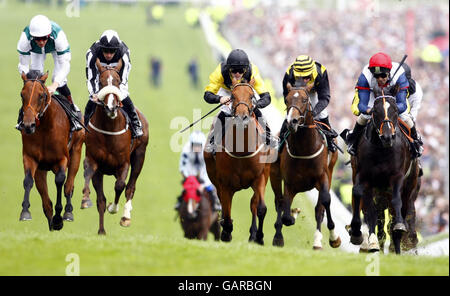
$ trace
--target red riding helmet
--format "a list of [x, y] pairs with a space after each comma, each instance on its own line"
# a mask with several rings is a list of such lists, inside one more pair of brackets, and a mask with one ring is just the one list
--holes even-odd
[[368, 68], [373, 72], [389, 72], [392, 68], [392, 62], [390, 56], [384, 53], [380, 52], [375, 54], [370, 58]]

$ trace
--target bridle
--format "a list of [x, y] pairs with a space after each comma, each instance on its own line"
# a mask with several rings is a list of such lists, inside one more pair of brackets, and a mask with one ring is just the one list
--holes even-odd
[[314, 124], [310, 125], [306, 125], [306, 116], [311, 112], [312, 114], [312, 107], [308, 89], [305, 87], [294, 87], [290, 89], [292, 90], [290, 91], [294, 90], [298, 91], [303, 90], [305, 93], [307, 97], [307, 107], [305, 111], [302, 111], [298, 105], [292, 104], [286, 109], [287, 113], [289, 113], [292, 108], [297, 110], [299, 113], [299, 117], [302, 121], [302, 124], [299, 124], [298, 128], [314, 128], [317, 126]]
[[[245, 102], [241, 101], [237, 103], [237, 104], [233, 106], [231, 111], [232, 116], [236, 116], [235, 115], [236, 110], [239, 105], [243, 105], [247, 107], [249, 114], [249, 116], [252, 116], [253, 113], [255, 108], [254, 104], [255, 98], [254, 94], [251, 99], [252, 99], [252, 103], [251, 105]], [[231, 88], [232, 94], [231, 99], [234, 100], [235, 98], [235, 96], [233, 94], [234, 89], [239, 86], [246, 86], [250, 87], [253, 93], [255, 93], [253, 86], [247, 83], [237, 83]]]
[[[44, 82], [38, 79], [26, 79], [28, 80], [24, 80], [24, 87], [27, 82], [33, 82], [33, 84], [29, 101], [27, 106], [23, 107], [23, 111], [24, 113], [26, 109], [30, 109], [33, 113], [36, 120], [36, 125], [39, 125], [40, 120], [50, 105], [51, 103], [51, 96], [48, 96], [48, 93], [45, 85]], [[31, 105], [31, 103], [35, 89], [36, 82], [40, 83], [43, 89], [43, 92], [39, 95], [44, 97], [44, 99], [40, 106], [45, 105], [38, 113]], [[21, 93], [21, 95], [23, 101], [23, 97]]]
[[375, 98], [374, 101], [378, 100], [379, 99], [383, 99], [384, 118], [380, 125], [379, 129], [375, 124], [374, 112], [372, 110], [372, 121], [376, 131], [379, 136], [383, 135], [382, 134], [383, 128], [386, 123], [389, 127], [390, 127], [392, 135], [395, 135], [395, 126], [393, 122], [388, 116], [388, 112], [387, 108], [384, 108], [386, 102], [386, 98], [389, 98], [396, 99], [392, 96], [388, 95], [384, 95], [384, 93], [382, 90], [382, 95]]

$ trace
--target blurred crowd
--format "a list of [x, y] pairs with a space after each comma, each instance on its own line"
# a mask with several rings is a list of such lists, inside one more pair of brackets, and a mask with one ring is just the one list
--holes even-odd
[[[422, 186], [416, 204], [418, 229], [424, 236], [448, 230], [449, 212], [448, 187], [448, 154], [449, 60], [448, 51], [449, 15], [448, 6], [444, 9], [433, 2], [426, 3], [409, 8], [387, 8], [379, 7], [374, 11], [356, 7], [351, 10], [340, 11], [335, 9], [312, 9], [304, 10], [300, 7], [259, 6], [252, 9], [243, 9], [234, 11], [221, 23], [221, 31], [232, 43], [233, 47], [247, 49], [250, 57], [260, 68], [264, 77], [272, 80], [278, 98], [282, 97], [281, 92], [281, 82], [285, 71], [298, 55], [307, 54], [327, 68], [330, 81], [331, 99], [328, 110], [332, 127], [339, 133], [346, 128], [352, 128], [356, 119], [350, 109], [354, 93], [354, 87], [364, 65], [368, 63], [370, 56], [379, 51], [389, 53], [393, 60], [399, 62], [404, 54], [408, 53], [407, 63], [411, 66], [413, 78], [422, 86], [424, 94], [421, 109], [417, 118], [417, 126], [424, 140], [424, 153], [421, 159], [423, 169]], [[347, 186], [351, 183], [351, 168], [342, 164], [350, 157], [340, 154], [341, 164], [336, 167], [335, 176], [344, 178], [337, 183]], [[338, 146], [347, 148], [341, 140]]]

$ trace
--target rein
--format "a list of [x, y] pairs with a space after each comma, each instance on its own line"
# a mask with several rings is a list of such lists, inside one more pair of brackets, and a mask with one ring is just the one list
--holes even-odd
[[[244, 105], [247, 107], [250, 117], [253, 113], [255, 108], [255, 106], [253, 106], [253, 102], [254, 96], [252, 96], [252, 105], [250, 108], [250, 104], [247, 103], [242, 101], [237, 103], [237, 104], [231, 109], [233, 117], [235, 113], [238, 106], [240, 105]], [[231, 92], [233, 93], [234, 89], [239, 86], [245, 86], [250, 87], [253, 93], [255, 94], [255, 90], [254, 90], [253, 86], [247, 83], [237, 83], [232, 87]], [[234, 99], [234, 95], [232, 94], [232, 99]]]
[[303, 90], [308, 98], [307, 108], [305, 112], [301, 111], [300, 107], [294, 104], [293, 104], [287, 108], [287, 113], [289, 113], [292, 108], [297, 110], [298, 111], [300, 115], [299, 117], [303, 120], [303, 124], [299, 124], [298, 128], [316, 128], [317, 126], [315, 123], [310, 125], [306, 125], [305, 123], [307, 114], [311, 112], [312, 114], [312, 108], [308, 90], [304, 87], [295, 87], [290, 90]]
[[[391, 98], [396, 99], [392, 96], [386, 95], [384, 95], [384, 91], [382, 89], [382, 95], [375, 98], [375, 100], [379, 99], [383, 99], [384, 117], [384, 118], [379, 128], [378, 129], [375, 125], [375, 128], [379, 136], [382, 132], [383, 131], [383, 127], [385, 123], [389, 125], [392, 134], [395, 135], [395, 127], [392, 121], [392, 120], [389, 119], [388, 115], [387, 108], [384, 107], [386, 103], [386, 98]], [[375, 124], [374, 118], [374, 114], [372, 111], [372, 122]]]

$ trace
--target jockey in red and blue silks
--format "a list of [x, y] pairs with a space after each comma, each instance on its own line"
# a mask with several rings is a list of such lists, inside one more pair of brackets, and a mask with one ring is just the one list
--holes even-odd
[[[400, 118], [407, 124], [411, 131], [411, 135], [414, 141], [411, 145], [413, 157], [419, 157], [424, 149], [420, 146], [424, 143], [418, 137], [413, 118], [409, 112], [409, 107], [407, 99], [409, 83], [404, 70], [398, 63], [392, 62], [390, 56], [384, 53], [380, 52], [371, 57], [368, 65], [364, 66], [363, 70], [359, 77], [358, 81], [355, 88], [355, 94], [351, 109], [354, 115], [358, 116], [353, 132], [349, 133], [345, 138], [348, 146], [348, 152], [352, 155], [356, 155], [357, 149], [357, 144], [366, 124], [371, 117], [370, 112], [375, 99], [373, 92], [370, 90], [377, 84], [381, 87], [386, 87], [397, 84], [399, 87], [399, 91], [396, 96], [396, 102]], [[396, 72], [394, 77], [391, 77], [391, 70], [394, 68]]]

